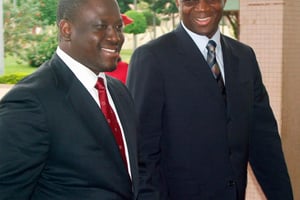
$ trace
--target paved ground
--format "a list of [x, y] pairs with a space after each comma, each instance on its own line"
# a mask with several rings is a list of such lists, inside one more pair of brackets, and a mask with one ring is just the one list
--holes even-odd
[[2, 97], [3, 96], [14, 86], [12, 85], [4, 84], [0, 84], [0, 100]]

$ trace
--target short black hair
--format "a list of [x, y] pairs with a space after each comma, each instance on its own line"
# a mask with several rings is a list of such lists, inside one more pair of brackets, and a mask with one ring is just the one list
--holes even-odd
[[58, 4], [56, 22], [58, 26], [59, 24], [59, 23], [62, 19], [66, 19], [70, 21], [73, 21], [79, 8], [84, 4], [88, 2], [90, 0], [60, 0]]

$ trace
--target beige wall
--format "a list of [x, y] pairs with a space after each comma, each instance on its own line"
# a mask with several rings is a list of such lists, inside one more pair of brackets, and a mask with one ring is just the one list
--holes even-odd
[[300, 200], [300, 0], [286, 0], [284, 7], [283, 41], [283, 86], [283, 94], [282, 117], [282, 125], [283, 143], [289, 170], [293, 185], [295, 200]]
[[[240, 2], [240, 40], [252, 46], [257, 54], [257, 58], [261, 68], [264, 82], [269, 93], [271, 105], [277, 119], [281, 134], [284, 150], [294, 189], [295, 200], [300, 199], [300, 176], [299, 172], [300, 164], [300, 89], [295, 87], [300, 86], [300, 5], [300, 0], [244, 0]], [[247, 200], [261, 200], [265, 198], [258, 185], [251, 171], [249, 173], [249, 182], [247, 190]]]

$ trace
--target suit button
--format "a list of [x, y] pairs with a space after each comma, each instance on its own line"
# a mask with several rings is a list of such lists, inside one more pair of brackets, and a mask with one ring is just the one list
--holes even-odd
[[231, 180], [229, 182], [228, 180], [228, 185], [229, 187], [233, 187], [235, 185], [235, 181]]
[[231, 147], [228, 151], [229, 156], [232, 156], [232, 152]]

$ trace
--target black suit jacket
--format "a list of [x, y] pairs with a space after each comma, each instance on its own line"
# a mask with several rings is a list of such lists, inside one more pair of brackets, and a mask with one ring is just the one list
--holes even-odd
[[239, 42], [222, 35], [221, 39], [223, 51], [226, 86], [226, 102], [223, 98], [216, 82], [202, 54], [181, 25], [177, 29], [137, 49], [132, 56], [129, 68], [127, 84], [133, 96], [141, 123], [141, 134], [139, 140], [141, 183], [140, 199], [160, 199], [183, 200], [187, 199], [198, 200], [210, 199], [217, 200], [240, 200], [244, 199], [247, 180], [247, 165], [249, 161], [260, 184], [268, 199], [273, 200], [292, 199], [291, 186], [282, 150], [276, 122], [269, 104], [268, 96], [262, 80], [255, 54], [251, 48]]
[[77, 200], [100, 200], [126, 200], [132, 200], [137, 198], [137, 182], [138, 173], [137, 169], [136, 138], [136, 119], [132, 99], [125, 86], [115, 79], [107, 77], [108, 87], [117, 109], [124, 131], [128, 147], [132, 176], [131, 180], [123, 163], [112, 133], [101, 111], [95, 101], [81, 83], [56, 54], [52, 59], [44, 64], [34, 73], [20, 82], [1, 100], [0, 109], [0, 199], [17, 200], [55, 200]]

